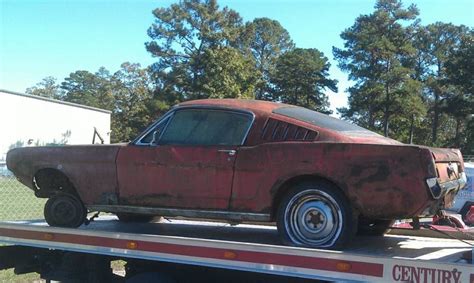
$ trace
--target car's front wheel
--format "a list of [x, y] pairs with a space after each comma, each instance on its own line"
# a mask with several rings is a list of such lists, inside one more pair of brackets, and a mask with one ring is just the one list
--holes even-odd
[[354, 221], [353, 212], [350, 204], [344, 195], [334, 186], [327, 182], [319, 181], [321, 182], [302, 183], [291, 189], [289, 193], [285, 195], [280, 203], [277, 213], [277, 225], [280, 236], [282, 240], [285, 244], [299, 246], [318, 248], [341, 248], [353, 239], [358, 221]]
[[63, 193], [59, 193], [50, 197], [46, 203], [44, 209], [44, 216], [46, 221], [50, 226], [61, 227], [75, 228], [81, 226], [84, 222], [86, 218], [87, 214], [87, 210], [79, 198], [71, 194]]

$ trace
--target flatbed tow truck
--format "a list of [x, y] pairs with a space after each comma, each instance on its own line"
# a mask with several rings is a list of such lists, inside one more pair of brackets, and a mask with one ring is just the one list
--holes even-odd
[[[284, 246], [280, 243], [275, 226], [252, 225], [248, 224], [231, 225], [227, 223], [195, 221], [179, 219], [163, 219], [157, 223], [121, 223], [113, 216], [101, 216], [89, 224], [76, 229], [50, 227], [42, 221], [17, 221], [0, 223], [0, 264], [0, 270], [14, 268], [16, 274], [38, 272], [45, 281], [80, 282], [271, 282], [346, 281], [382, 282], [474, 282], [474, 267], [472, 263], [473, 241], [397, 235], [386, 235], [382, 237], [357, 237], [352, 245], [342, 251], [313, 249]], [[117, 275], [109, 266], [112, 260], [126, 261], [125, 272]]]

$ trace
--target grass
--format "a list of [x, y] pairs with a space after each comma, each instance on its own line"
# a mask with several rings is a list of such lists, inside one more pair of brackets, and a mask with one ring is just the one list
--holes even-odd
[[0, 177], [0, 221], [13, 220], [20, 220], [43, 219], [43, 209], [46, 199], [40, 199], [35, 197], [33, 191], [17, 181], [14, 177]]
[[43, 280], [41, 280], [39, 274], [35, 273], [31, 273], [20, 275], [15, 275], [13, 269], [7, 269], [9, 270], [0, 271], [0, 281], [1, 283], [14, 282], [22, 283], [41, 282], [46, 282]]
[[[43, 210], [46, 199], [40, 199], [35, 197], [33, 191], [19, 182], [13, 177], [0, 177], [0, 221], [44, 219]], [[0, 271], [0, 283], [13, 282], [31, 283], [32, 282], [44, 282], [37, 273], [31, 273], [20, 275], [15, 275], [13, 269]], [[115, 273], [124, 273], [125, 267], [125, 262], [121, 260], [111, 262], [111, 266]]]
[[[33, 191], [17, 181], [14, 177], [0, 177], [0, 221], [38, 219], [43, 219], [43, 209], [46, 199], [40, 199], [35, 197]], [[39, 275], [36, 273], [30, 273], [22, 275], [15, 275], [13, 269], [0, 271], [0, 282], [41, 282]]]

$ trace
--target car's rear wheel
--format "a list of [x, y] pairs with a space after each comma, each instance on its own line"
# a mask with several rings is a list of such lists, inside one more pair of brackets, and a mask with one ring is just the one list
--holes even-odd
[[341, 248], [352, 240], [357, 222], [353, 220], [353, 212], [350, 204], [338, 188], [331, 184], [326, 182], [320, 181], [321, 182], [303, 183], [299, 184], [289, 191], [281, 201], [277, 213], [277, 223], [278, 231], [283, 242], [289, 245], [317, 248]]
[[382, 236], [388, 232], [395, 221], [393, 220], [373, 219], [361, 218], [363, 217], [359, 218], [357, 235], [370, 236]]
[[84, 222], [86, 218], [87, 214], [87, 210], [79, 198], [74, 195], [65, 193], [57, 193], [50, 197], [46, 203], [44, 209], [44, 216], [46, 221], [50, 226], [61, 227], [75, 228], [81, 226]]
[[141, 214], [125, 213], [116, 213], [116, 215], [121, 222], [133, 222], [142, 223], [155, 222], [159, 222], [161, 219], [161, 217], [152, 215]]
[[302, 183], [291, 189], [289, 193], [285, 195], [280, 203], [277, 213], [277, 225], [280, 236], [284, 244], [317, 248], [341, 248], [351, 241], [356, 231], [357, 221], [354, 221], [352, 208], [349, 202], [346, 198], [338, 189], [338, 188], [327, 182], [319, 181], [321, 182]]

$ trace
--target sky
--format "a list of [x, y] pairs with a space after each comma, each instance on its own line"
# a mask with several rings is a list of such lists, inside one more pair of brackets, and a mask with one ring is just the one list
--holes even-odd
[[[52, 76], [61, 81], [72, 72], [79, 70], [96, 71], [102, 66], [113, 72], [119, 69], [120, 64], [127, 61], [147, 66], [156, 61], [145, 49], [144, 43], [149, 41], [146, 31], [153, 22], [152, 10], [159, 7], [166, 7], [178, 1], [156, 0], [0, 0], [0, 89], [22, 92], [39, 82], [46, 76]], [[351, 84], [347, 79], [347, 74], [339, 70], [332, 54], [332, 46], [343, 47], [344, 43], [340, 37], [341, 32], [352, 25], [359, 15], [372, 13], [375, 0], [222, 0], [218, 2], [221, 7], [227, 6], [237, 11], [246, 22], [255, 18], [266, 17], [277, 20], [290, 34], [297, 47], [306, 48], [317, 48], [329, 58], [331, 63], [330, 77], [339, 81], [339, 93], [327, 92], [332, 110], [347, 105], [347, 95], [345, 91]], [[419, 8], [421, 23], [425, 25], [439, 21], [458, 25], [463, 24], [474, 28], [474, 0], [424, 0], [412, 1], [404, 0], [405, 7], [413, 3]]]

